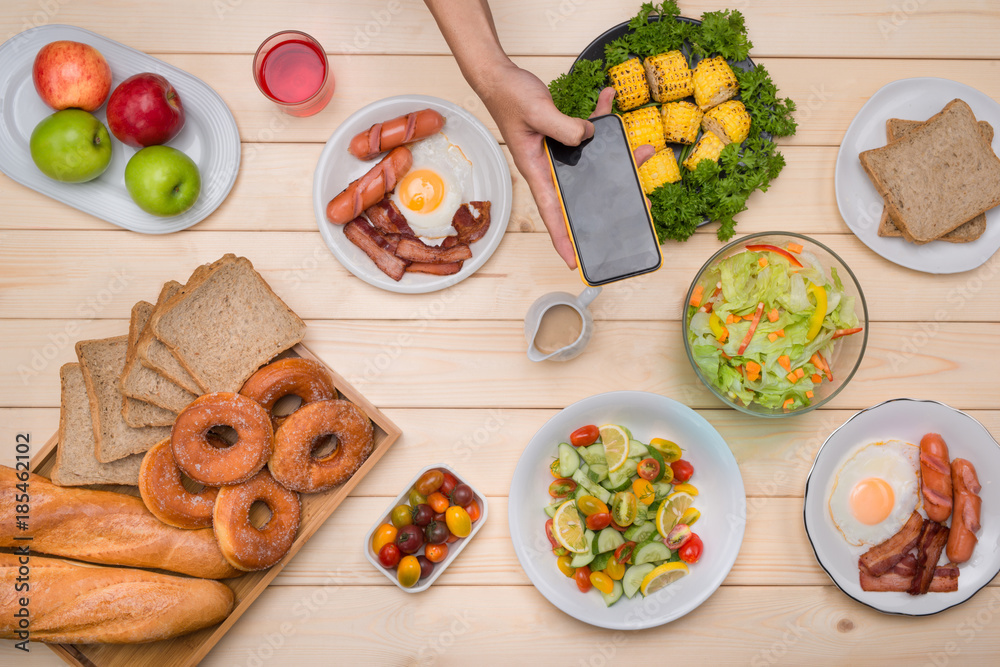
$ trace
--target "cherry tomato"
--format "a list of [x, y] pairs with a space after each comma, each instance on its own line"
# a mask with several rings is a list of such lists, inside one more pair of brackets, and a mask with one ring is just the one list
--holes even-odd
[[392, 510], [391, 517], [391, 523], [398, 528], [413, 523], [412, 508], [406, 505], [399, 505]]
[[605, 503], [593, 496], [589, 495], [581, 495], [577, 500], [577, 507], [580, 512], [586, 516], [601, 513], [607, 513], [610, 511], [608, 507]]
[[442, 562], [447, 556], [448, 552], [448, 548], [446, 544], [428, 544], [425, 549], [425, 555], [427, 559], [434, 563]]
[[627, 526], [622, 526], [616, 523], [613, 518], [610, 524], [612, 528], [619, 532], [624, 532], [627, 530]]
[[466, 511], [470, 514], [470, 519], [473, 523], [478, 520], [481, 516], [481, 510], [479, 505], [474, 499], [472, 502], [465, 506]]
[[653, 438], [650, 442], [650, 446], [657, 450], [663, 456], [665, 463], [671, 463], [680, 459], [682, 455], [682, 450], [676, 443], [660, 438]]
[[550, 464], [550, 472], [554, 478], [558, 479], [562, 477], [560, 470], [560, 464], [558, 458]]
[[439, 470], [433, 469], [427, 471], [420, 476], [414, 487], [418, 492], [426, 496], [431, 494], [439, 489], [443, 482], [443, 473]]
[[433, 521], [435, 521], [441, 523], [445, 523], [445, 516], [444, 512], [440, 512], [442, 513], [435, 513], [433, 516]]
[[393, 543], [388, 543], [383, 546], [378, 553], [378, 557], [381, 564], [387, 568], [393, 568], [400, 562], [401, 553], [397, 545]]
[[576, 489], [577, 484], [574, 480], [567, 478], [560, 478], [551, 483], [549, 487], [549, 494], [554, 498], [565, 498]]
[[454, 505], [467, 506], [475, 498], [472, 490], [468, 485], [461, 483], [456, 485], [450, 494], [447, 494]]
[[661, 466], [659, 462], [652, 458], [645, 458], [638, 464], [637, 472], [640, 477], [650, 482], [655, 481], [660, 476]]
[[611, 513], [614, 521], [620, 526], [628, 526], [632, 524], [638, 513], [638, 499], [636, 495], [629, 491], [616, 492], [612, 499]]
[[554, 554], [558, 557], [560, 557], [567, 554], [567, 550], [558, 543], [553, 534], [553, 519], [548, 519], [545, 525], [545, 532], [546, 536], [549, 541]]
[[577, 569], [571, 566], [572, 557], [565, 555], [557, 558], [557, 567], [566, 577], [571, 578], [575, 575], [576, 570]]
[[589, 578], [594, 587], [606, 595], [611, 593], [614, 587], [613, 580], [605, 573], [599, 571], [597, 572], [592, 572]]
[[613, 555], [608, 561], [604, 571], [612, 580], [621, 580], [623, 577], [626, 569], [624, 564], [620, 562]]
[[424, 534], [422, 528], [411, 525], [399, 529], [396, 539], [396, 544], [403, 553], [408, 554], [412, 554], [419, 550], [424, 544]]
[[600, 435], [599, 428], [595, 425], [589, 425], [578, 428], [570, 436], [570, 441], [573, 446], [578, 447], [591, 445], [596, 442]]
[[448, 527], [443, 523], [436, 521], [432, 521], [424, 530], [426, 540], [428, 543], [437, 545], [444, 544], [447, 540], [449, 533]]
[[693, 534], [689, 526], [683, 523], [678, 523], [670, 530], [666, 538], [663, 539], [664, 544], [671, 550], [678, 550], [688, 542]]
[[411, 555], [407, 555], [400, 560], [397, 571], [397, 578], [399, 582], [403, 587], [408, 588], [414, 586], [420, 578], [421, 572], [421, 566], [417, 558]]
[[655, 490], [651, 483], [645, 479], [641, 478], [637, 478], [632, 485], [633, 492], [639, 501], [645, 505], [651, 505], [655, 499]]
[[446, 543], [450, 544], [460, 539], [449, 531], [448, 536], [446, 540]]
[[427, 504], [429, 504], [435, 513], [443, 513], [448, 508], [450, 504], [446, 496], [439, 492], [434, 492], [427, 496]]
[[408, 499], [410, 506], [416, 508], [418, 505], [427, 503], [427, 499], [425, 495], [419, 493], [416, 489], [412, 489], [409, 494]]
[[672, 462], [670, 465], [674, 476], [673, 480], [680, 482], [686, 482], [693, 476], [694, 469], [691, 463], [682, 459]]
[[434, 567], [434, 563], [425, 556], [422, 555], [417, 557], [420, 569], [420, 574], [419, 578], [423, 579], [429, 576], [433, 571]]
[[690, 538], [679, 549], [678, 553], [682, 561], [691, 564], [696, 563], [701, 557], [703, 550], [703, 543], [700, 537], [696, 533], [691, 533]]
[[584, 566], [576, 569], [574, 576], [578, 589], [583, 593], [589, 592], [592, 587], [592, 583], [590, 577], [591, 572], [589, 566]]
[[587, 516], [585, 522], [588, 529], [595, 531], [601, 530], [611, 524], [611, 515], [607, 512], [602, 512]]
[[438, 490], [444, 494], [449, 495], [458, 483], [457, 477], [448, 472], [442, 470], [443, 478], [441, 486]]
[[632, 541], [626, 541], [615, 550], [614, 557], [620, 563], [624, 564], [632, 560], [634, 553], [636, 543]]
[[397, 538], [398, 529], [394, 526], [390, 524], [382, 524], [375, 531], [372, 538], [372, 546], [373, 550], [376, 554], [380, 553], [382, 547], [386, 544], [394, 542]]
[[431, 507], [425, 503], [416, 506], [412, 511], [413, 517], [412, 523], [420, 527], [425, 527], [433, 520], [434, 513]]
[[447, 509], [446, 514], [446, 523], [448, 528], [456, 537], [463, 538], [468, 536], [471, 532], [471, 520], [469, 515], [463, 507], [457, 506], [452, 506]]

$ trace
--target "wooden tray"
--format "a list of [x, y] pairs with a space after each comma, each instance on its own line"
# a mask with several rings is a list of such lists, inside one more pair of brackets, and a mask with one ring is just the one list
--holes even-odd
[[[302, 516], [299, 531], [289, 551], [281, 561], [267, 570], [248, 573], [240, 577], [222, 581], [233, 589], [237, 603], [230, 615], [220, 624], [177, 638], [151, 643], [127, 645], [93, 644], [87, 645], [49, 644], [50, 648], [69, 664], [81, 667], [192, 667], [198, 664], [234, 624], [324, 522], [401, 435], [400, 429], [325, 363], [342, 397], [357, 405], [373, 422], [375, 448], [361, 468], [343, 485], [320, 494], [301, 494]], [[31, 471], [47, 477], [55, 461], [57, 438], [55, 434], [32, 460]], [[299, 344], [281, 356], [299, 356], [323, 363], [303, 345]], [[139, 495], [136, 487], [107, 485], [90, 487]]]

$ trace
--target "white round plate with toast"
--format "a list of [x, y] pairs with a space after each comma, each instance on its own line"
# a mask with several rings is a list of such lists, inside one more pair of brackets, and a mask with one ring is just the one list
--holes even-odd
[[924, 121], [940, 111], [951, 100], [959, 98], [968, 103], [978, 120], [989, 122], [997, 131], [992, 143], [993, 152], [1000, 154], [1000, 104], [974, 88], [948, 79], [926, 77], [898, 80], [884, 86], [868, 99], [849, 126], [840, 145], [835, 168], [835, 193], [841, 215], [849, 227], [866, 246], [890, 261], [913, 270], [938, 274], [957, 273], [974, 269], [985, 263], [1000, 249], [1000, 206], [986, 212], [987, 225], [984, 234], [973, 242], [955, 243], [938, 240], [922, 245], [911, 243], [902, 238], [879, 237], [877, 233], [884, 203], [862, 167], [858, 156], [863, 151], [886, 145], [886, 121], [891, 118]]
[[[345, 120], [330, 137], [319, 159], [314, 176], [313, 195], [316, 220], [324, 242], [341, 264], [357, 277], [374, 286], [393, 292], [415, 294], [441, 290], [464, 280], [485, 264], [503, 238], [512, 208], [512, 185], [510, 171], [500, 146], [489, 130], [472, 114], [458, 105], [436, 97], [421, 95], [401, 95], [377, 101], [362, 108]], [[376, 164], [378, 160], [362, 161], [347, 152], [351, 139], [360, 132], [368, 130], [373, 124], [425, 108], [435, 109], [445, 117], [445, 124], [442, 131], [452, 143], [458, 145], [473, 165], [472, 172], [473, 201], [491, 201], [491, 221], [489, 229], [483, 238], [471, 244], [472, 258], [466, 261], [458, 273], [446, 276], [406, 273], [398, 283], [382, 272], [364, 252], [347, 239], [341, 225], [332, 224], [326, 217], [327, 203], [350, 183], [363, 175]]]
[[[831, 434], [820, 449], [806, 481], [804, 507], [805, 529], [818, 562], [842, 591], [855, 600], [884, 613], [917, 616], [935, 614], [966, 601], [990, 583], [1000, 571], [1000, 521], [996, 520], [1000, 504], [1000, 446], [983, 425], [967, 414], [936, 401], [901, 398], [887, 401], [857, 413]], [[974, 465], [982, 488], [979, 494], [982, 500], [981, 528], [972, 558], [959, 566], [958, 591], [945, 593], [933, 592], [913, 597], [905, 592], [874, 592], [861, 590], [858, 559], [867, 547], [854, 547], [847, 543], [833, 521], [828, 502], [836, 476], [842, 465], [860, 447], [873, 442], [897, 440], [917, 445], [926, 433], [939, 433], [948, 446], [950, 459], [965, 458]], [[922, 505], [917, 510], [926, 518]]]

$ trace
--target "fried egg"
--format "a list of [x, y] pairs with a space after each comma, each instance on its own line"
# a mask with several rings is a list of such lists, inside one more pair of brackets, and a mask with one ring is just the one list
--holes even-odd
[[465, 156], [460, 147], [450, 142], [442, 132], [410, 145], [413, 158], [412, 167], [398, 183], [391, 198], [416, 234], [425, 239], [442, 239], [457, 233], [452, 224], [452, 218], [462, 203], [472, 198], [472, 164]]
[[830, 514], [836, 526], [848, 543], [855, 546], [874, 545], [886, 540], [900, 530], [919, 504], [919, 447], [898, 440], [867, 444], [846, 460], [837, 473], [829, 500]]

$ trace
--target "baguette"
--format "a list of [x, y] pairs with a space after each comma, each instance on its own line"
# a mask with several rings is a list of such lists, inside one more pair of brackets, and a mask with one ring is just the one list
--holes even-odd
[[[185, 530], [162, 524], [145, 506], [140, 498], [126, 494], [77, 488], [63, 488], [38, 475], [30, 475], [29, 482], [31, 505], [30, 530], [32, 551], [94, 563], [162, 569], [202, 578], [221, 579], [243, 574], [225, 562], [212, 529]], [[15, 470], [0, 465], [0, 547], [21, 546], [23, 542], [15, 542], [16, 488], [17, 480]]]
[[21, 609], [19, 597], [30, 597], [29, 640], [52, 643], [105, 644], [128, 644], [158, 641], [189, 633], [219, 623], [229, 615], [234, 605], [233, 590], [219, 582], [161, 574], [135, 569], [100, 567], [33, 555], [26, 559], [30, 575], [30, 592], [16, 592], [21, 556], [0, 552], [0, 639], [24, 639], [15, 614]]

